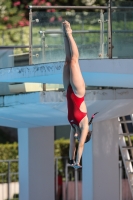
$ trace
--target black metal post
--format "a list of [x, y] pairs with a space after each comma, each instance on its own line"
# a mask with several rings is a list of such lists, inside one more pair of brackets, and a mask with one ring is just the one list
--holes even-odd
[[32, 9], [30, 9], [29, 14], [29, 65], [33, 64], [32, 63]]
[[56, 158], [56, 195], [55, 196], [56, 200], [58, 200], [58, 158]]
[[112, 58], [112, 23], [111, 8], [111, 4], [112, 0], [109, 0], [108, 5], [108, 56], [111, 60]]
[[65, 164], [65, 178], [66, 184], [65, 191], [66, 197], [65, 195], [65, 200], [68, 200], [68, 159], [66, 159]]
[[75, 173], [75, 200], [78, 200], [78, 170], [76, 168]]
[[8, 161], [8, 200], [10, 200], [10, 161]]
[[100, 15], [100, 21], [99, 19], [100, 27], [100, 52], [99, 57], [104, 58], [104, 10], [101, 10]]

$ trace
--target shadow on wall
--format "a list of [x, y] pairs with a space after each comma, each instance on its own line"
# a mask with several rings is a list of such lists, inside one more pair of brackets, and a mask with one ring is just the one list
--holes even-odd
[[55, 131], [54, 129], [55, 135], [55, 140], [62, 138], [67, 139], [69, 139], [70, 131], [70, 125], [66, 125], [64, 126], [55, 126]]
[[7, 143], [11, 143], [18, 142], [18, 140], [17, 129], [13, 128], [5, 127], [0, 126], [0, 143], [4, 144]]

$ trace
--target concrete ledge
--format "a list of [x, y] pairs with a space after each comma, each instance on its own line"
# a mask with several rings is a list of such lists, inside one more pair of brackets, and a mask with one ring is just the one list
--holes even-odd
[[[10, 106], [21, 105], [25, 104], [26, 105], [32, 103], [53, 103], [51, 102], [56, 103], [65, 102], [66, 100], [66, 98], [64, 92], [60, 91], [45, 91], [41, 92], [36, 92], [19, 94], [3, 96], [0, 97], [0, 107], [6, 107]], [[108, 90], [104, 89], [106, 90], [87, 90], [86, 92], [85, 99], [86, 103], [88, 101], [108, 100], [112, 100], [133, 99], [133, 89], [120, 89]]]
[[[98, 86], [117, 87], [132, 88], [133, 86], [133, 59], [106, 59], [102, 60], [79, 60], [80, 64], [82, 73], [85, 80], [86, 85], [93, 86]], [[0, 82], [31, 82], [57, 84], [62, 84], [62, 73], [64, 62], [56, 62], [54, 63], [50, 63], [34, 65], [29, 66], [17, 67], [2, 69], [0, 69]]]
[[[67, 105], [66, 98], [62, 92], [49, 91], [51, 92], [40, 92], [12, 95], [0, 97], [0, 126], [6, 126], [20, 128], [30, 127], [47, 126], [61, 125], [65, 125], [69, 124], [67, 118]], [[119, 89], [115, 90], [91, 90], [86, 91], [85, 99], [88, 111], [88, 117], [91, 118], [91, 115], [96, 112], [99, 112], [94, 120], [95, 121], [100, 121], [110, 119], [121, 116], [127, 115], [133, 113], [133, 89]]]
[[[61, 74], [63, 68], [64, 62], [56, 62], [58, 63], [54, 63], [38, 64], [29, 66], [15, 67], [10, 68], [0, 69], [0, 82], [9, 82], [11, 80], [10, 82], [28, 82], [29, 81], [23, 81], [24, 78], [28, 78], [31, 83], [30, 78], [33, 77], [35, 77], [34, 78], [39, 76], [39, 77], [51, 75], [56, 74]], [[36, 82], [37, 81], [32, 81], [32, 82]]]
[[19, 83], [15, 84], [17, 83], [11, 83], [13, 84], [9, 84], [9, 90], [11, 94], [21, 93], [30, 92], [34, 92], [43, 91], [43, 84], [41, 83]]

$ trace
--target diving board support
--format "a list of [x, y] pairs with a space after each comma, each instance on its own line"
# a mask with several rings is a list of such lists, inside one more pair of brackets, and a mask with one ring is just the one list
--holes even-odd
[[[87, 200], [85, 199], [92, 200], [93, 200], [93, 141], [91, 137], [91, 140], [84, 145], [84, 150], [82, 160], [82, 167], [83, 165], [82, 170], [82, 200]], [[90, 126], [92, 127], [92, 123]]]
[[92, 138], [89, 143], [85, 144], [82, 163], [83, 161], [82, 182], [82, 200], [93, 200], [106, 199], [110, 200], [115, 199], [119, 199], [119, 174], [118, 143], [118, 137], [119, 125], [118, 120], [119, 119], [115, 118], [111, 120], [102, 121], [93, 123], [93, 131]]
[[18, 130], [19, 148], [19, 178], [20, 188], [19, 199], [22, 200], [35, 200], [48, 199], [53, 200], [55, 199], [54, 178], [54, 127], [39, 127], [35, 128], [19, 128]]

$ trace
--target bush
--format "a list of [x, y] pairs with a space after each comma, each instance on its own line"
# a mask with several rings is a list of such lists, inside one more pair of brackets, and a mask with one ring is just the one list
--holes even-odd
[[[15, 143], [11, 144], [0, 144], [0, 160], [7, 160], [18, 159], [18, 143]], [[54, 143], [55, 149], [55, 157], [68, 157], [69, 147], [69, 140], [67, 140], [62, 138], [58, 140], [57, 139]], [[7, 175], [8, 169], [8, 163], [6, 162], [1, 162], [0, 165], [0, 173], [6, 173]], [[10, 171], [13, 172], [18, 172], [18, 162], [12, 162], [10, 166]], [[59, 163], [59, 170], [60, 168], [61, 170], [65, 163], [64, 162], [62, 158], [61, 161]], [[16, 175], [14, 176], [12, 176], [12, 180], [10, 181], [15, 181], [16, 179]], [[6, 176], [5, 179], [5, 183], [7, 179], [7, 177]]]
[[55, 157], [68, 157], [69, 145], [69, 139], [60, 138], [62, 139], [55, 140], [54, 144], [55, 146]]
[[[16, 143], [12, 143], [14, 144], [0, 144], [0, 160], [8, 160], [17, 159], [18, 157], [18, 144]], [[0, 162], [0, 174], [2, 173], [6, 175], [0, 176], [0, 182], [7, 182], [8, 168], [8, 162]], [[11, 162], [10, 167], [10, 171], [13, 172], [18, 172], [18, 162]], [[18, 176], [14, 175], [12, 175], [11, 180], [11, 181], [15, 181], [18, 180]]]
[[[67, 158], [68, 160], [69, 154], [69, 145], [70, 141], [71, 140], [62, 138], [55, 141], [55, 158], [58, 157], [63, 157], [60, 159], [58, 161], [58, 171], [61, 172], [62, 176], [65, 177], [65, 170], [66, 160]], [[78, 144], [78, 142], [76, 142], [76, 147]], [[63, 158], [64, 156], [66, 159]], [[70, 173], [70, 170], [69, 171]]]
[[18, 157], [18, 143], [14, 143], [12, 144], [0, 144], [0, 160], [4, 160], [17, 159]]

